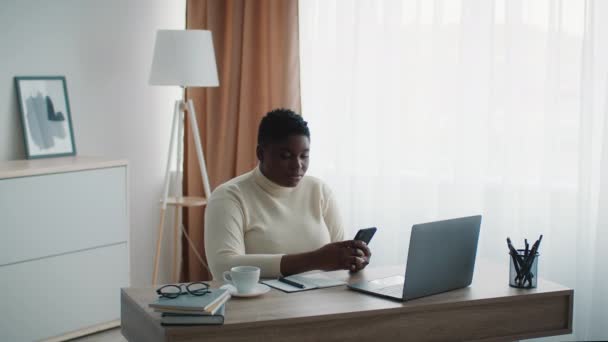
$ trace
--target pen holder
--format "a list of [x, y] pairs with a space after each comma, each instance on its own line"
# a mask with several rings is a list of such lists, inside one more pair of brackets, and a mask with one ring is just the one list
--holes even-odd
[[525, 250], [517, 250], [518, 254], [517, 257], [509, 253], [510, 266], [509, 273], [509, 286], [517, 288], [536, 288], [538, 277], [537, 270], [538, 272], [538, 263], [539, 253], [535, 253], [535, 255], [525, 255]]

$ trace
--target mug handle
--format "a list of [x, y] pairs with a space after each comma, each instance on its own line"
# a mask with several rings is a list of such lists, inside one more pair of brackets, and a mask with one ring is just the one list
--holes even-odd
[[228, 283], [230, 284], [234, 284], [233, 283], [231, 276], [230, 271], [224, 271], [223, 274], [223, 280]]

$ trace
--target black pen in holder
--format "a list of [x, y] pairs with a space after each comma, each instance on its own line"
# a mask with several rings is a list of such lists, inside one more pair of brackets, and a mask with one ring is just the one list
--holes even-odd
[[538, 267], [538, 261], [539, 253], [535, 252], [534, 255], [528, 253], [523, 249], [517, 250], [518, 255], [514, 256], [511, 251], [509, 254], [510, 265], [509, 274], [509, 286], [517, 288], [537, 288], [538, 273], [537, 275]]

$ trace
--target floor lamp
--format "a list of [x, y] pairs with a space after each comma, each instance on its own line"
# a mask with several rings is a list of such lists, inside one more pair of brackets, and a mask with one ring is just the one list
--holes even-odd
[[[210, 195], [210, 187], [194, 107], [191, 100], [178, 99], [175, 103], [170, 142], [161, 203], [160, 217], [152, 281], [153, 286], [157, 281], [159, 261], [164, 222], [167, 206], [175, 207], [173, 269], [173, 282], [177, 282], [179, 277], [178, 262], [178, 243], [180, 224], [180, 215], [182, 207], [203, 206]], [[211, 32], [204, 30], [161, 30], [157, 32], [149, 84], [154, 85], [164, 85], [185, 87], [215, 87], [219, 85], [214, 51]], [[181, 177], [183, 146], [182, 140], [185, 115], [189, 116], [203, 183], [205, 197], [182, 197]], [[176, 186], [174, 197], [169, 197], [170, 165], [174, 149], [174, 142], [177, 141], [177, 153], [176, 157], [177, 171], [174, 177]], [[183, 231], [191, 247], [201, 262], [206, 267], [192, 242], [185, 231]]]

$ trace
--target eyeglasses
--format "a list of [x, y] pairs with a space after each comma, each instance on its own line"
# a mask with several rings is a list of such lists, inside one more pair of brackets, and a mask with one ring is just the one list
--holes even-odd
[[207, 283], [201, 282], [193, 282], [188, 284], [171, 284], [163, 286], [157, 289], [156, 292], [160, 297], [171, 298], [176, 298], [183, 294], [190, 294], [196, 296], [201, 296], [211, 292]]

